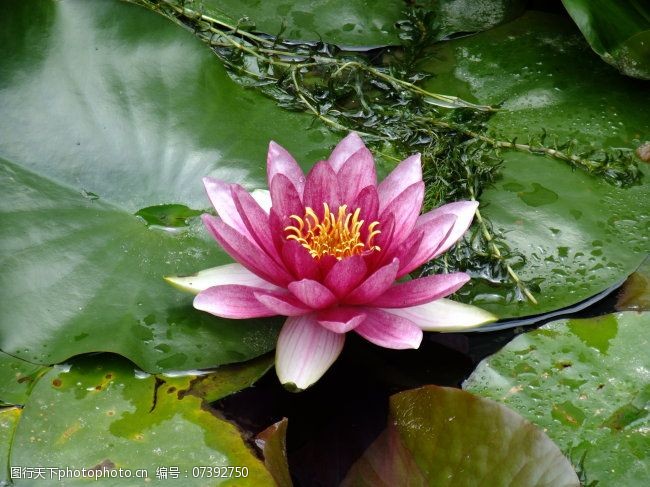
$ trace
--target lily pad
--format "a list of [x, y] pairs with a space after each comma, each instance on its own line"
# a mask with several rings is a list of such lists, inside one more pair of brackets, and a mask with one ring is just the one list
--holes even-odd
[[615, 306], [617, 311], [650, 311], [650, 257], [648, 257], [633, 274], [631, 274], [623, 285], [619, 293], [617, 302]]
[[650, 364], [648, 331], [650, 324], [650, 313], [627, 312], [594, 318], [557, 321], [517, 337], [500, 351], [482, 362], [464, 384], [465, 390], [494, 399], [515, 410], [545, 430], [581, 472], [584, 485], [593, 485], [645, 486], [650, 475], [650, 380], [648, 374]]
[[267, 354], [250, 361], [221, 366], [216, 370], [205, 375], [201, 375], [194, 379], [186, 393], [194, 395], [203, 399], [207, 402], [213, 402], [232, 394], [252, 385], [272, 367], [274, 363], [274, 354]]
[[24, 404], [34, 383], [49, 368], [39, 365], [33, 364], [11, 356], [3, 352], [0, 352], [0, 405], [5, 404], [20, 405]]
[[290, 475], [286, 450], [286, 433], [288, 421], [285, 417], [282, 420], [272, 425], [257, 435], [255, 442], [262, 452], [264, 458], [264, 462], [267, 468], [272, 475], [278, 487], [292, 487], [293, 483]]
[[13, 406], [0, 409], [0, 464], [3, 468], [0, 472], [0, 485], [3, 485], [3, 480], [6, 476], [6, 469], [10, 452], [10, 448], [15, 430], [17, 424], [20, 418], [23, 409]]
[[[406, 19], [409, 3], [402, 0], [386, 0], [379, 2], [364, 0], [314, 0], [308, 4], [283, 0], [176, 0], [171, 2], [241, 27], [293, 40], [312, 41], [321, 41], [344, 46], [373, 46], [402, 44], [397, 23]], [[464, 33], [485, 30], [516, 16], [522, 11], [525, 2], [521, 0], [483, 0], [479, 2], [464, 0], [431, 0], [418, 3], [424, 12], [431, 12], [425, 19], [432, 24], [426, 27], [435, 30], [438, 39], [457, 33]]]
[[[133, 367], [122, 358], [101, 356], [100, 360], [93, 358], [78, 360], [70, 367], [55, 367], [37, 382], [17, 425], [11, 448], [10, 466], [37, 466], [45, 469], [46, 478], [51, 479], [49, 468], [60, 467], [95, 472], [76, 478], [66, 477], [66, 485], [91, 485], [100, 471], [105, 475], [101, 485], [124, 485], [124, 478], [106, 479], [108, 472], [127, 471], [138, 485], [145, 483], [143, 475], [151, 480], [166, 478], [171, 482], [181, 482], [185, 485], [208, 486], [234, 483], [244, 486], [273, 485], [273, 481], [263, 464], [243, 441], [237, 428], [203, 407], [203, 400], [197, 396], [179, 393], [190, 387], [193, 376], [168, 378], [134, 374]], [[14, 480], [15, 485], [32, 485], [33, 481], [23, 475], [23, 479]], [[234, 467], [230, 471], [221, 467]]]
[[249, 189], [264, 187], [266, 148], [272, 138], [283, 145], [305, 164], [322, 158], [334, 144], [334, 137], [307, 115], [286, 112], [258, 93], [233, 83], [212, 52], [189, 32], [147, 9], [119, 1], [31, 1], [0, 5], [0, 65], [0, 251], [3, 269], [0, 279], [4, 303], [0, 311], [0, 350], [35, 363], [52, 364], [85, 352], [108, 351], [121, 354], [149, 372], [207, 367], [248, 359], [273, 349], [279, 326], [272, 320], [228, 321], [193, 311], [190, 297], [163, 283], [163, 276], [189, 273], [231, 261], [205, 233], [198, 219], [185, 212], [186, 226], [171, 232], [134, 215], [162, 204], [197, 209], [210, 207], [200, 179], [209, 175], [241, 183]]
[[650, 4], [634, 0], [619, 0], [615, 2], [604, 0], [563, 0], [563, 4], [584, 35], [594, 51], [600, 55], [604, 61], [614, 66], [626, 75], [644, 79], [650, 79]]
[[[647, 84], [623, 76], [599, 60], [570, 21], [555, 15], [530, 11], [515, 21], [477, 35], [440, 44], [432, 50], [432, 59], [424, 67], [436, 76], [426, 83], [426, 88], [459, 96], [470, 101], [491, 104], [503, 102], [503, 108], [489, 120], [489, 128], [500, 140], [527, 143], [529, 139], [547, 133], [546, 144], [575, 139], [578, 146], [586, 150], [612, 147], [634, 149], [650, 134], [650, 112], [639, 108], [647, 98]], [[483, 214], [513, 252], [522, 254], [525, 263], [515, 269], [523, 280], [539, 284], [538, 306], [527, 302], [513, 302], [513, 297], [480, 276], [460, 292], [464, 300], [485, 308], [504, 318], [548, 312], [575, 304], [620, 282], [635, 269], [650, 251], [650, 170], [644, 164], [641, 184], [627, 188], [620, 188], [554, 159], [522, 152], [503, 151], [502, 179], [480, 196]]]
[[399, 485], [420, 486], [523, 485], [528, 486], [580, 486], [578, 479], [569, 463], [556, 446], [542, 431], [513, 411], [493, 401], [478, 397], [458, 389], [433, 386], [425, 387], [396, 394], [390, 398], [390, 412], [387, 428], [352, 467], [342, 486], [392, 486]]

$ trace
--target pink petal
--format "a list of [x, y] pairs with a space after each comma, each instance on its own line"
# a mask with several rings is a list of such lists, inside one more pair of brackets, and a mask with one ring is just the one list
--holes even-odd
[[423, 335], [422, 330], [417, 326], [407, 319], [395, 315], [383, 310], [372, 308], [361, 308], [367, 315], [366, 319], [353, 330], [372, 343], [382, 347], [394, 349], [417, 349], [420, 345]]
[[372, 274], [360, 285], [353, 291], [341, 300], [347, 304], [365, 304], [370, 302], [382, 295], [393, 283], [399, 267], [399, 260], [395, 258], [392, 262], [380, 268]]
[[422, 181], [421, 158], [420, 153], [407, 158], [403, 161], [380, 183], [378, 188], [380, 207], [380, 213], [399, 195], [408, 187], [414, 184]]
[[335, 256], [329, 255], [324, 255], [317, 260], [321, 276], [325, 276], [329, 273], [332, 268], [338, 261]]
[[400, 243], [410, 234], [414, 227], [421, 209], [424, 195], [424, 183], [420, 181], [409, 186], [405, 190], [392, 200], [390, 204], [386, 207], [380, 215], [379, 221], [384, 221], [390, 213], [394, 216], [395, 226], [392, 238], [395, 243]]
[[220, 218], [228, 225], [236, 230], [247, 238], [252, 239], [233, 201], [231, 189], [236, 185], [227, 183], [211, 177], [204, 177], [203, 182], [205, 189], [210, 200], [217, 212]]
[[288, 270], [299, 280], [305, 278], [315, 280], [319, 280], [320, 276], [320, 271], [318, 261], [311, 256], [307, 250], [294, 240], [288, 240], [283, 243], [282, 252], [282, 258]]
[[480, 308], [442, 298], [425, 304], [406, 308], [397, 308], [385, 310], [393, 314], [409, 320], [425, 331], [441, 331], [441, 332], [462, 330], [469, 328], [473, 328], [483, 324], [497, 320], [498, 318], [492, 314]]
[[357, 308], [332, 308], [321, 311], [317, 313], [316, 318], [319, 324], [327, 329], [336, 333], [345, 333], [355, 328], [364, 321], [367, 315]]
[[282, 287], [286, 286], [292, 279], [291, 275], [282, 267], [281, 267], [253, 242], [226, 224], [220, 218], [216, 218], [210, 215], [205, 214], [201, 216], [205, 225], [210, 232], [229, 255], [248, 269], [255, 274], [265, 280]]
[[294, 186], [299, 194], [302, 195], [305, 182], [305, 176], [302, 170], [290, 153], [274, 141], [270, 141], [267, 157], [267, 175], [269, 186], [276, 175], [281, 174], [285, 176]]
[[201, 310], [220, 317], [238, 319], [272, 316], [276, 315], [276, 312], [268, 308], [256, 299], [255, 294], [257, 292], [263, 293], [268, 291], [264, 289], [239, 285], [221, 285], [209, 288], [201, 292], [195, 297], [193, 302], [194, 308]]
[[313, 309], [322, 309], [330, 306], [336, 302], [336, 298], [328, 288], [316, 281], [308, 279], [301, 279], [303, 280], [291, 282], [288, 286], [289, 291], [301, 301]]
[[309, 313], [311, 310], [296, 298], [287, 292], [268, 292], [264, 293], [260, 292], [255, 292], [254, 295], [256, 299], [270, 310], [274, 311], [274, 314], [286, 316], [298, 316]]
[[275, 246], [269, 225], [269, 218], [266, 213], [249, 193], [240, 187], [233, 187], [231, 191], [236, 208], [240, 215], [249, 233], [258, 245], [261, 248], [272, 258], [280, 264], [281, 260], [277, 250]]
[[330, 165], [325, 161], [316, 163], [308, 175], [303, 196], [303, 203], [304, 207], [310, 207], [321, 219], [324, 211], [323, 204], [327, 203], [331, 211], [336, 213], [340, 204], [340, 197], [338, 183], [336, 175]]
[[281, 383], [294, 391], [305, 390], [317, 381], [329, 368], [339, 355], [343, 347], [345, 335], [331, 332], [318, 324], [313, 314], [309, 314], [298, 317], [291, 317], [287, 319], [279, 335], [276, 350], [276, 373]]
[[371, 303], [374, 306], [384, 308], [400, 308], [413, 306], [423, 304], [449, 295], [457, 290], [470, 280], [470, 276], [464, 273], [460, 272], [458, 273], [434, 275], [420, 278], [394, 285]]
[[354, 132], [351, 133], [339, 142], [329, 157], [328, 161], [334, 172], [338, 172], [350, 156], [362, 148], [365, 148], [365, 145], [360, 137]]
[[168, 282], [179, 289], [190, 292], [198, 293], [211, 287], [221, 285], [236, 284], [267, 289], [280, 289], [272, 284], [254, 274], [238, 263], [232, 263], [200, 271], [194, 274], [183, 276], [172, 276], [163, 278]]
[[284, 174], [277, 174], [271, 181], [270, 186], [270, 190], [272, 202], [272, 210], [280, 217], [280, 221], [283, 226], [292, 225], [296, 223], [289, 218], [292, 214], [302, 218], [304, 215], [304, 208], [302, 204], [301, 197], [293, 184]]
[[416, 228], [424, 227], [442, 215], [452, 215], [456, 216], [456, 220], [450, 232], [441, 245], [436, 250], [433, 256], [429, 257], [429, 260], [443, 253], [461, 238], [471, 224], [479, 204], [477, 201], [459, 201], [444, 205], [422, 215], [418, 219], [416, 223]]
[[340, 298], [346, 295], [356, 287], [364, 278], [366, 274], [367, 268], [362, 255], [355, 255], [336, 262], [325, 278], [324, 283], [334, 294]]
[[367, 230], [368, 225], [373, 221], [377, 220], [379, 203], [377, 189], [375, 186], [367, 186], [360, 191], [350, 206], [349, 208], [353, 213], [358, 207], [360, 210], [360, 218], [364, 220], [365, 224], [361, 231]]
[[287, 218], [285, 222], [283, 223], [282, 219], [275, 210], [276, 209], [271, 208], [268, 220], [273, 242], [275, 247], [280, 255], [282, 255], [282, 251], [284, 244], [288, 241], [284, 238], [286, 233], [284, 229], [291, 221]]
[[[401, 265], [398, 274], [398, 278], [412, 271], [421, 265], [432, 259], [455, 225], [456, 219], [455, 215], [451, 214], [443, 214], [437, 218], [429, 221], [422, 225], [416, 226], [411, 235], [400, 247], [395, 254], [400, 260]], [[408, 242], [412, 238], [417, 238], [417, 241]], [[409, 244], [413, 244], [411, 248], [407, 248]]]
[[[405, 267], [405, 263], [411, 262], [422, 244], [424, 236], [424, 230], [413, 230], [407, 238], [402, 242], [399, 245], [391, 255], [400, 259], [400, 270]], [[399, 270], [398, 272], [398, 278], [401, 277]]]
[[388, 215], [386, 220], [381, 221], [379, 229], [381, 232], [374, 240], [373, 244], [377, 246], [382, 250], [371, 253], [366, 257], [369, 270], [370, 269], [376, 269], [393, 260], [394, 254], [394, 247], [397, 245], [393, 245], [393, 233], [395, 226], [395, 221], [392, 215]]
[[377, 181], [373, 156], [367, 148], [363, 147], [349, 157], [338, 172], [337, 176], [341, 193], [341, 201], [350, 207], [352, 203], [363, 188], [377, 186]]

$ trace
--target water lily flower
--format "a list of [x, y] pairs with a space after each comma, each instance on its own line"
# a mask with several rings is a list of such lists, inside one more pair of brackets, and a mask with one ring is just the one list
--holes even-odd
[[242, 186], [207, 177], [204, 182], [207, 193], [219, 216], [203, 215], [204, 224], [224, 250], [237, 262], [206, 270], [192, 276], [167, 278], [172, 284], [195, 293], [194, 307], [220, 317], [239, 319], [280, 315], [287, 317], [279, 335], [276, 351], [276, 372], [281, 382], [290, 389], [303, 390], [315, 383], [330, 367], [342, 350], [347, 332], [354, 332], [376, 345], [394, 349], [417, 349], [425, 331], [452, 331], [479, 325], [497, 319], [482, 309], [445, 299], [470, 279], [466, 273], [450, 273], [405, 280], [410, 272], [449, 249], [464, 233], [472, 222], [478, 203], [474, 201], [457, 201], [420, 215], [424, 193], [419, 153], [405, 159], [378, 185], [373, 156], [358, 135], [352, 132], [338, 144], [326, 161], [317, 162], [306, 176], [292, 156], [274, 141], [269, 144], [267, 171], [270, 193], [249, 194]]

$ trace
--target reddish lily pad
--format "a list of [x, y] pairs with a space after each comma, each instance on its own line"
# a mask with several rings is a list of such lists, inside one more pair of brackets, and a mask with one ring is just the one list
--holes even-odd
[[289, 470], [286, 449], [286, 433], [288, 421], [285, 417], [282, 420], [272, 425], [257, 435], [255, 442], [262, 452], [265, 464], [267, 468], [272, 475], [278, 487], [292, 487], [293, 484]]
[[622, 287], [618, 295], [618, 299], [615, 306], [617, 311], [650, 311], [650, 258], [648, 258], [642, 264], [634, 273], [630, 275]]
[[351, 469], [343, 483], [345, 487], [362, 486], [429, 485], [439, 487], [449, 486], [480, 485], [579, 486], [578, 478], [568, 462], [557, 447], [542, 431], [513, 411], [497, 403], [457, 389], [434, 386], [425, 387], [396, 394], [390, 398], [390, 414], [387, 428]]
[[650, 343], [648, 332], [650, 325], [650, 313], [627, 312], [593, 318], [556, 321], [516, 338], [500, 351], [482, 362], [464, 385], [465, 390], [494, 399], [515, 410], [545, 430], [581, 472], [581, 478], [586, 485], [645, 486], [650, 474], [650, 439], [648, 435], [650, 423]]

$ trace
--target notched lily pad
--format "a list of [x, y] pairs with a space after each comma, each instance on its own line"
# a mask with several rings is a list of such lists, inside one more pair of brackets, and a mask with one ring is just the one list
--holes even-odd
[[627, 312], [593, 318], [555, 321], [516, 338], [500, 351], [482, 362], [464, 385], [465, 389], [501, 402], [544, 429], [581, 472], [581, 478], [585, 484], [639, 486], [646, 485], [650, 469], [650, 439], [648, 435], [650, 423], [650, 368], [649, 341], [650, 313]]
[[[219, 485], [230, 482], [245, 486], [273, 485], [273, 479], [264, 466], [242, 439], [237, 428], [205, 407], [202, 398], [188, 394], [180, 396], [177, 391], [189, 388], [192, 376], [169, 378], [134, 374], [133, 366], [123, 358], [101, 356], [77, 360], [68, 368], [55, 367], [36, 384], [24, 409], [13, 439], [10, 462], [12, 466], [68, 467], [72, 469], [90, 469], [99, 470], [129, 469], [135, 476], [136, 469], [145, 469], [147, 479], [155, 480], [158, 468], [175, 469], [184, 485]], [[246, 467], [246, 476], [234, 470], [230, 478], [197, 474], [195, 467], [211, 469], [220, 466]], [[66, 485], [86, 485], [95, 482], [94, 477], [66, 478]], [[16, 485], [31, 485], [26, 481], [16, 481]]]
[[343, 482], [343, 486], [392, 486], [399, 485], [422, 486], [471, 486], [480, 481], [480, 485], [575, 486], [580, 485], [575, 472], [555, 444], [539, 429], [513, 411], [497, 403], [457, 389], [433, 386], [425, 387], [396, 394], [390, 398], [390, 412], [387, 428], [354, 465]]

